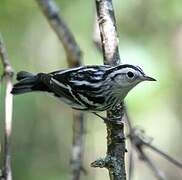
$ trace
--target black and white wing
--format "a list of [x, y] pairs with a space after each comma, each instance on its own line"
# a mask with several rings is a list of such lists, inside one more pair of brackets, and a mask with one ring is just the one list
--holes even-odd
[[111, 66], [84, 66], [86, 67], [81, 67], [70, 69], [63, 70], [54, 72], [49, 74], [51, 76], [50, 80], [49, 87], [55, 94], [55, 95], [68, 104], [72, 106], [72, 108], [82, 110], [99, 111], [103, 111], [103, 108], [105, 111], [105, 97], [103, 94], [103, 76], [106, 71]]

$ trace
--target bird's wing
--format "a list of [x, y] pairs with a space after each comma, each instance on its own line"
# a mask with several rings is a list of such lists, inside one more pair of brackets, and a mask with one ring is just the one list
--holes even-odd
[[74, 89], [77, 90], [85, 90], [89, 89], [94, 86], [94, 87], [99, 86], [99, 83], [103, 82], [103, 76], [107, 69], [111, 67], [109, 66], [84, 66], [82, 67], [72, 68], [54, 72], [49, 74], [52, 76], [53, 80], [54, 79], [62, 84], [66, 85], [64, 86], [68, 85]]
[[103, 75], [107, 69], [111, 67], [107, 66], [84, 66], [86, 67], [81, 67], [59, 71], [51, 73], [52, 78], [51, 79], [52, 87], [56, 93], [57, 94], [64, 97], [68, 98], [70, 100], [75, 101], [79, 104], [90, 109], [94, 109], [98, 106], [102, 105], [105, 101], [105, 97], [102, 95], [103, 89], [102, 90], [103, 79]]

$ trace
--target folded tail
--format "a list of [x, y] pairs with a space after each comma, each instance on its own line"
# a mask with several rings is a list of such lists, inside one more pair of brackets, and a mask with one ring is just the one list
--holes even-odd
[[17, 77], [16, 79], [20, 82], [15, 83], [11, 92], [11, 93], [15, 95], [20, 94], [21, 94], [34, 91], [46, 91], [50, 92], [49, 88], [42, 82], [42, 76], [46, 76], [44, 75], [46, 74], [40, 73], [36, 75], [33, 74], [28, 72], [22, 71], [18, 73], [17, 72]]

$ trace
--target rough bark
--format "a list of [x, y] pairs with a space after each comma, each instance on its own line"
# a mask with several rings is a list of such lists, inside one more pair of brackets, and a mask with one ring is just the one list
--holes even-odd
[[[108, 169], [111, 180], [126, 180], [125, 163], [125, 146], [124, 123], [124, 105], [119, 103], [116, 108], [112, 110], [107, 112], [108, 121], [106, 121], [107, 133], [107, 154], [105, 158], [97, 160], [90, 165], [93, 167], [99, 167], [103, 168], [104, 167]], [[112, 0], [96, 0], [96, 7], [99, 26], [101, 39], [102, 48], [103, 54], [104, 64], [108, 64], [114, 66], [120, 64], [120, 59], [118, 45], [118, 41], [116, 24], [113, 6], [112, 4]]]

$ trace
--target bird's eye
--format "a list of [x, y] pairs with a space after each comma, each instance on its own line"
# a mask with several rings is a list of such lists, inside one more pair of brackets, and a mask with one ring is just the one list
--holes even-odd
[[129, 78], [133, 78], [134, 77], [134, 73], [130, 71], [128, 73], [127, 71], [127, 75]]

